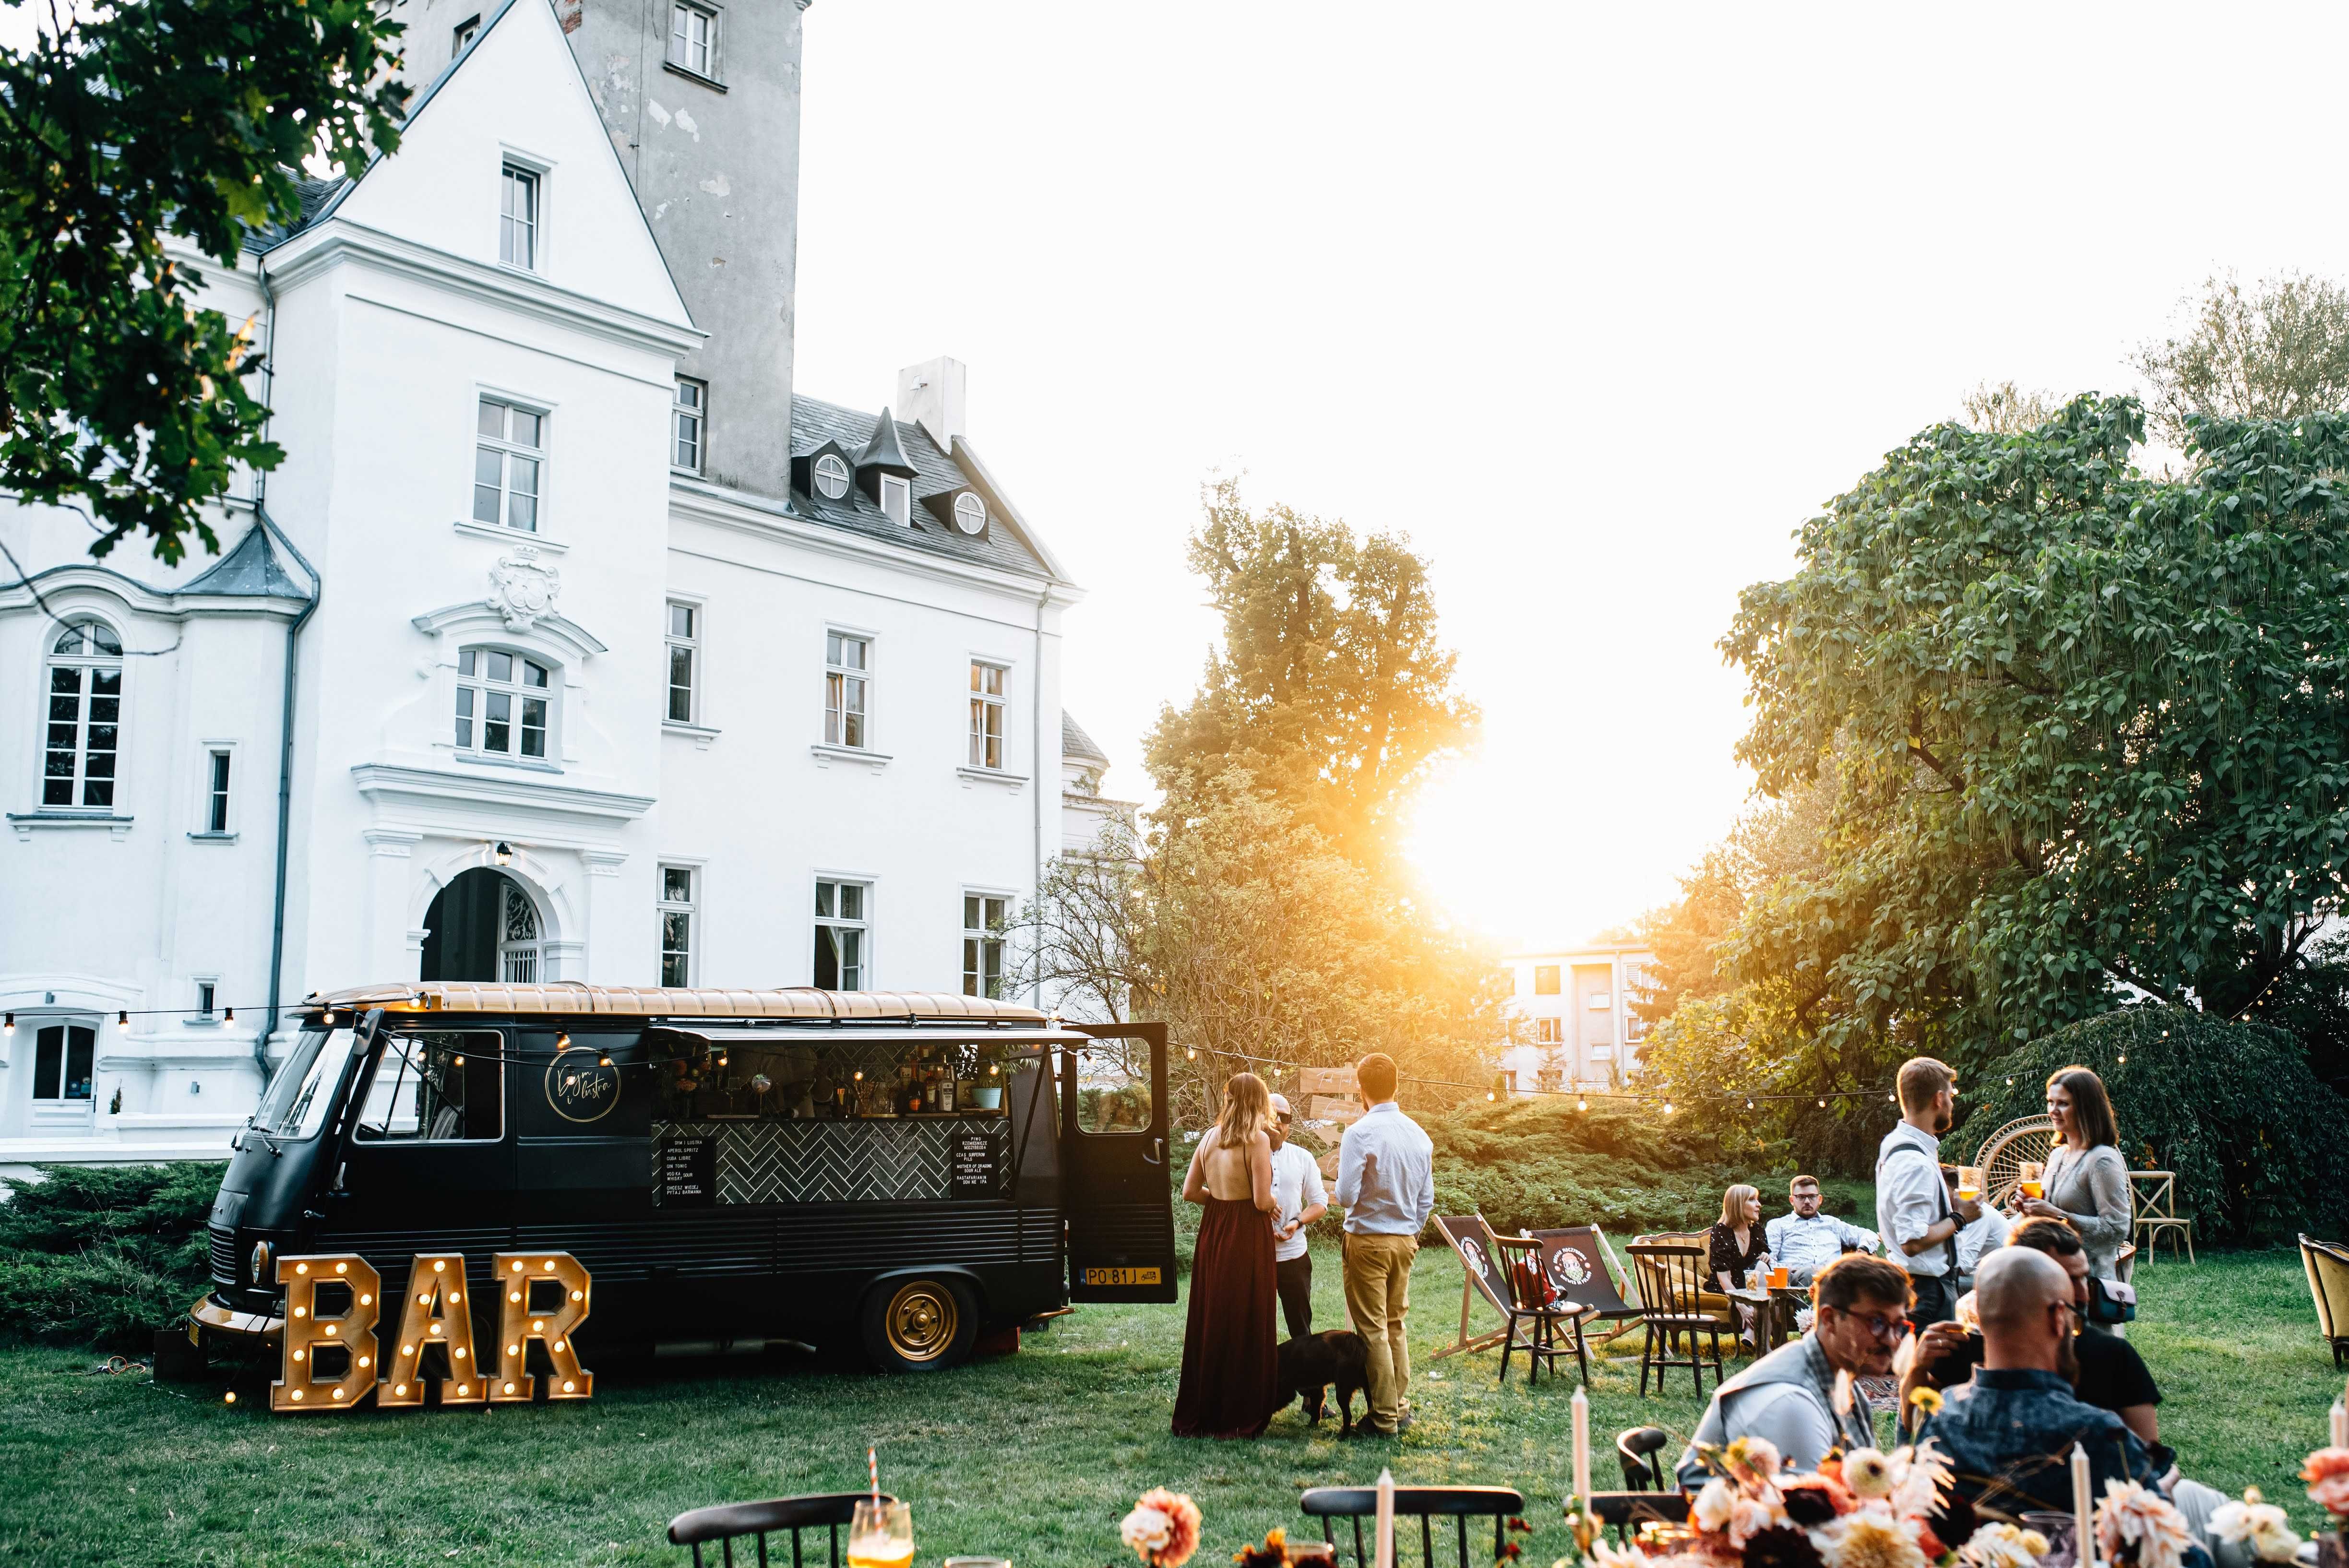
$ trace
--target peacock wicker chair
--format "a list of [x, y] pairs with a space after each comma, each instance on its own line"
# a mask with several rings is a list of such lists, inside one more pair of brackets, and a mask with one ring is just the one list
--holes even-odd
[[1982, 1145], [1973, 1163], [1982, 1171], [1983, 1196], [1989, 1205], [2002, 1207], [2021, 1179], [2021, 1166], [2025, 1162], [2044, 1163], [2054, 1143], [2054, 1123], [2045, 1115], [2013, 1119], [2000, 1128]]

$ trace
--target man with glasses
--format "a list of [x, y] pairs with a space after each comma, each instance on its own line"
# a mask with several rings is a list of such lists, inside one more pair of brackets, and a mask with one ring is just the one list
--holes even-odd
[[1822, 1212], [1822, 1193], [1817, 1179], [1808, 1174], [1797, 1174], [1789, 1185], [1790, 1212], [1772, 1219], [1764, 1229], [1769, 1256], [1788, 1269], [1790, 1284], [1808, 1286], [1820, 1270], [1849, 1248], [1874, 1252], [1879, 1243], [1874, 1233]]
[[1276, 1093], [1268, 1097], [1274, 1119], [1269, 1133], [1272, 1154], [1272, 1184], [1277, 1291], [1290, 1339], [1302, 1339], [1311, 1333], [1312, 1270], [1306, 1229], [1327, 1212], [1328, 1202], [1317, 1161], [1303, 1149], [1287, 1141], [1294, 1113], [1285, 1097]]
[[1740, 1437], [1762, 1437], [1774, 1444], [1793, 1470], [1814, 1470], [1831, 1450], [1875, 1447], [1875, 1435], [1867, 1405], [1847, 1386], [1838, 1397], [1839, 1376], [1880, 1377], [1890, 1373], [1897, 1346], [1909, 1331], [1909, 1283], [1906, 1273], [1887, 1259], [1857, 1253], [1840, 1255], [1818, 1271], [1813, 1284], [1815, 1317], [1811, 1332], [1764, 1357], [1718, 1387], [1678, 1466], [1678, 1480], [1689, 1491], [1701, 1486], [1709, 1473], [1696, 1457], [1699, 1445], [1722, 1446]]

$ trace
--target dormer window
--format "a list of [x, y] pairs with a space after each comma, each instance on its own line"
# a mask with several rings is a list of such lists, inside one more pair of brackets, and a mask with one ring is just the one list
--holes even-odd
[[987, 513], [984, 500], [974, 491], [966, 490], [957, 496], [953, 505], [953, 520], [955, 528], [966, 536], [978, 537], [985, 531]]
[[825, 499], [838, 500], [847, 494], [852, 480], [851, 469], [846, 461], [837, 454], [827, 452], [818, 457], [813, 463], [813, 482], [817, 492]]
[[481, 29], [482, 17], [477, 14], [452, 28], [451, 58], [462, 55], [474, 40]]
[[884, 473], [879, 478], [878, 500], [882, 511], [890, 521], [901, 526], [910, 526], [910, 481], [907, 478]]

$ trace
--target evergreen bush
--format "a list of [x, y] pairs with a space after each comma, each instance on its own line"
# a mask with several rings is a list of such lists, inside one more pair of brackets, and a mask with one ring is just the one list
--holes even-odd
[[2096, 1072], [2106, 1087], [2119, 1128], [2121, 1152], [2130, 1168], [2174, 1171], [2178, 1214], [2194, 1219], [2198, 1242], [2248, 1243], [2286, 1239], [2294, 1229], [2312, 1228], [2330, 1236], [2349, 1233], [2349, 1101], [2313, 1077], [2300, 1041], [2282, 1030], [2176, 1007], [2143, 1006], [2109, 1013], [2054, 1031], [2004, 1056], [1962, 1088], [1972, 1108], [1957, 1136], [1944, 1141], [1945, 1159], [1966, 1158], [2009, 1119], [2044, 1114], [2045, 1080], [2064, 1066], [2083, 1065]]
[[130, 1350], [146, 1349], [154, 1330], [176, 1326], [190, 1304], [209, 1288], [206, 1220], [222, 1172], [218, 1163], [185, 1162], [127, 1167], [41, 1166], [0, 1205], [0, 1334], [46, 1343]]

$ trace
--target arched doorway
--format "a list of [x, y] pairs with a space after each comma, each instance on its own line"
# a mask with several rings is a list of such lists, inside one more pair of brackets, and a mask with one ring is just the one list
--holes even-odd
[[461, 872], [435, 896], [426, 914], [419, 978], [426, 981], [531, 983], [541, 978], [541, 923], [538, 909], [528, 892], [514, 880], [492, 869], [477, 867]]

